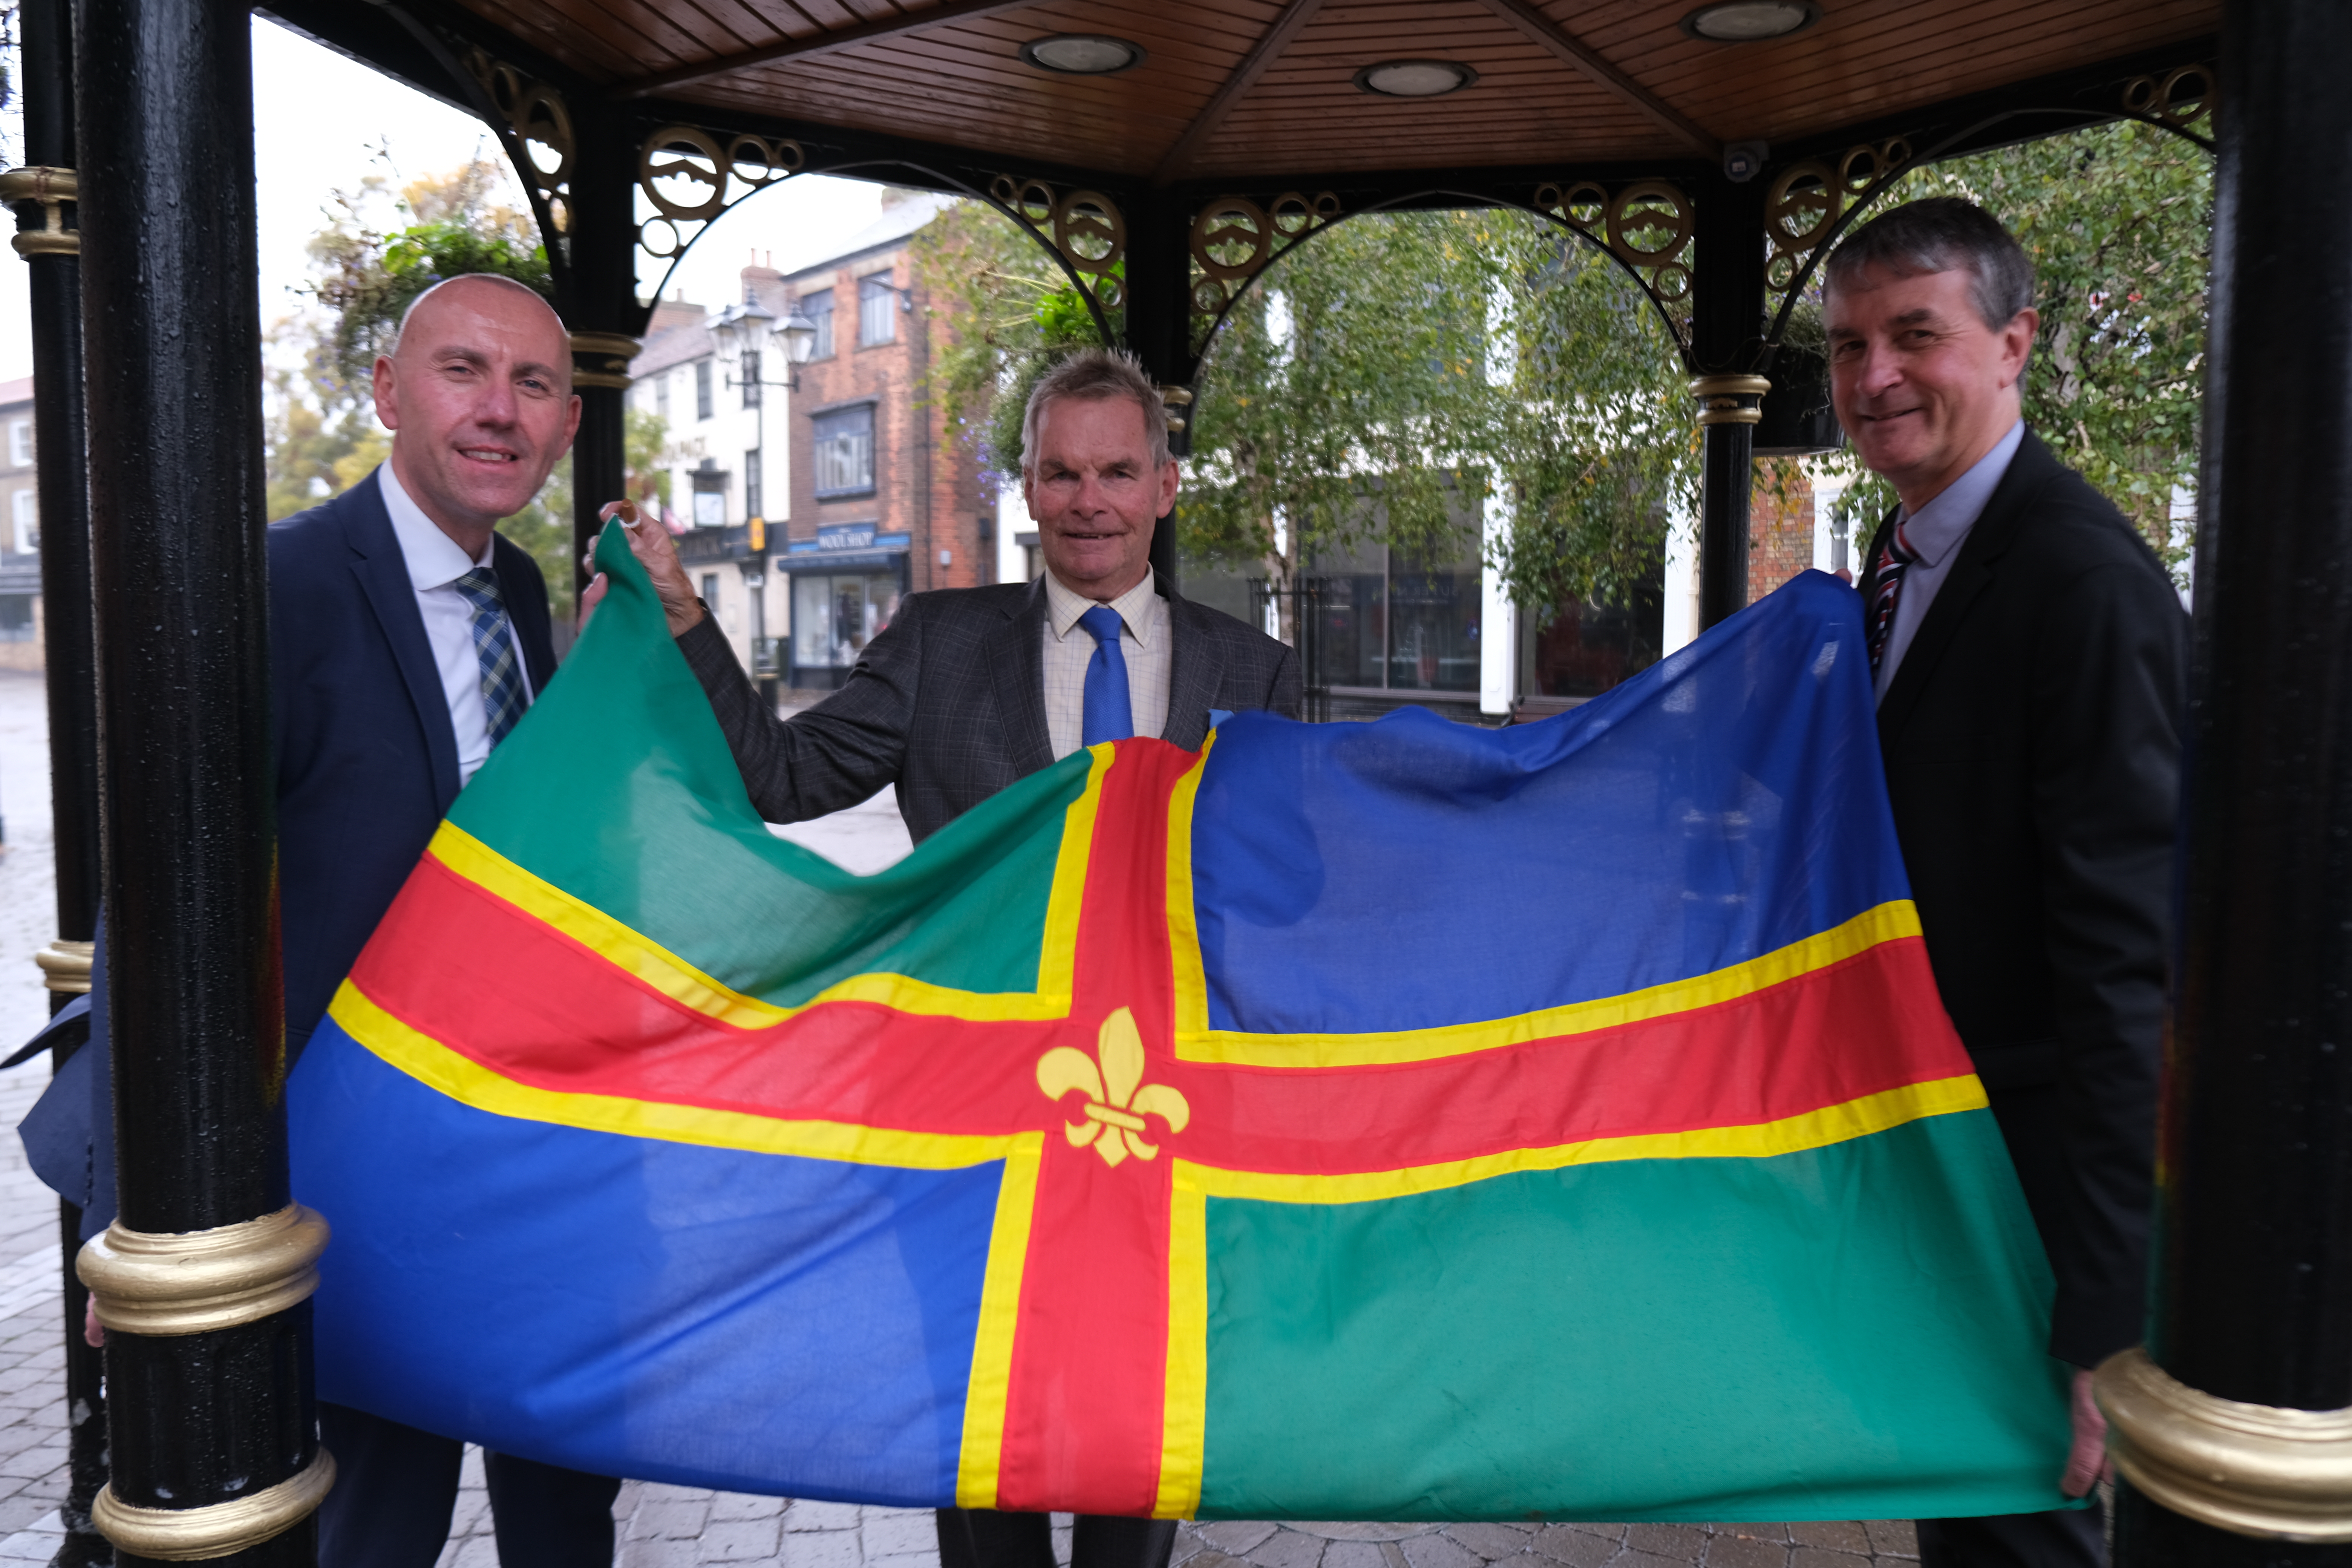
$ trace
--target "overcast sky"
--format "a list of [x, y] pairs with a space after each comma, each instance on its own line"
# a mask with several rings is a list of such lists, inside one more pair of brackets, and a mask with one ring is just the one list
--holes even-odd
[[[497, 142], [469, 116], [257, 16], [252, 26], [256, 80], [268, 85], [256, 103], [260, 310], [265, 323], [302, 307], [293, 289], [309, 281], [304, 244], [323, 224], [334, 191], [356, 188], [370, 173], [388, 174], [394, 188], [422, 174], [455, 170], [479, 153], [496, 155]], [[786, 268], [816, 258], [878, 215], [878, 185], [805, 175], [740, 205], [709, 227], [687, 257], [668, 291], [714, 306], [737, 297], [739, 271], [757, 252]], [[26, 268], [10, 257], [0, 257], [0, 379], [21, 377], [32, 372]], [[6, 138], [10, 152], [22, 145], [12, 125]]]

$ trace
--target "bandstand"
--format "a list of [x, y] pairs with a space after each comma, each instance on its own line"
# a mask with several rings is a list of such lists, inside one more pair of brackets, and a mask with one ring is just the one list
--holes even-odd
[[[575, 455], [578, 542], [621, 488], [626, 373], [668, 269], [714, 218], [784, 179], [824, 172], [965, 194], [1020, 224], [1160, 383], [1181, 448], [1201, 363], [1228, 309], [1275, 259], [1339, 222], [1384, 209], [1510, 205], [1604, 251], [1639, 284], [1681, 348], [1704, 445], [1701, 615], [1711, 625], [1745, 604], [1754, 431], [1802, 378], [1780, 346], [1797, 300], [1836, 237], [1916, 164], [2126, 117], [2217, 151], [2194, 710], [2149, 1347], [2102, 1373], [2120, 1468], [2119, 1561], [2146, 1565], [2352, 1563], [2352, 7], [2326, 0], [277, 0], [277, 18], [480, 118], [502, 142], [541, 226], [585, 406]], [[58, 940], [43, 957], [56, 991], [83, 987], [101, 891], [109, 921], [121, 1209], [113, 1244], [86, 1271], [111, 1323], [103, 1414], [92, 1357], [74, 1363], [77, 1497], [128, 1559], [311, 1562], [310, 1515], [332, 1476], [310, 1424], [305, 1231], [288, 1185], [274, 904], [260, 399], [248, 7], [233, 0], [23, 0], [26, 166], [5, 176], [32, 284], [58, 872]], [[1172, 525], [1162, 520], [1154, 563], [1173, 575]]]

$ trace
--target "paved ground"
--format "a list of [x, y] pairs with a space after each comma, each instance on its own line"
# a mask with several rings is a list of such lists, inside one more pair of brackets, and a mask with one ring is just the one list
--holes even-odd
[[[1916, 1559], [1908, 1523], [1436, 1525], [1218, 1522], [1182, 1528], [1175, 1560], [1188, 1568], [1851, 1568]], [[47, 1078], [44, 1060], [0, 1075], [0, 1563], [47, 1561], [59, 1540], [56, 1510], [65, 1489], [60, 1312], [55, 1201], [28, 1173], [12, 1130]], [[795, 1501], [629, 1482], [619, 1496], [620, 1568], [700, 1568], [700, 1564], [779, 1565], [782, 1568], [939, 1568], [929, 1512]], [[0, 801], [9, 849], [0, 857], [0, 1057], [37, 1028], [48, 1011], [30, 955], [53, 935], [44, 699], [38, 679], [0, 671]], [[862, 875], [907, 853], [907, 833], [887, 794], [850, 811], [781, 832]], [[444, 1568], [493, 1568], [497, 1561], [478, 1455], [471, 1455]], [[1055, 1533], [1066, 1562], [1066, 1529]]]

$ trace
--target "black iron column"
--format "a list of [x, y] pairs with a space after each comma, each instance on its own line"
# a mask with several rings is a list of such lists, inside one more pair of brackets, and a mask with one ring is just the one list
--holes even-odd
[[631, 383], [627, 369], [639, 346], [634, 259], [635, 235], [633, 195], [637, 151], [630, 119], [600, 105], [575, 117], [576, 156], [570, 184], [570, 226], [562, 239], [570, 258], [568, 296], [563, 308], [574, 355], [574, 391], [582, 397], [583, 415], [572, 449], [574, 563], [577, 586], [584, 587], [588, 575], [583, 563], [602, 524], [597, 512], [604, 504], [623, 496], [625, 480], [625, 391]]
[[1761, 347], [1765, 276], [1764, 185], [1758, 179], [1738, 184], [1716, 174], [1697, 188], [1690, 384], [1704, 439], [1703, 482], [1698, 547], [1701, 626], [1712, 626], [1747, 605], [1754, 427], [1760, 416], [1760, 398], [1770, 384], [1754, 372]]
[[[1190, 205], [1177, 190], [1162, 188], [1139, 192], [1129, 198], [1125, 329], [1128, 343], [1160, 388], [1167, 404], [1171, 451], [1181, 458], [1189, 455], [1197, 359], [1191, 351], [1190, 254]], [[1151, 544], [1150, 563], [1162, 583], [1173, 589], [1178, 582], [1175, 517], [1171, 514], [1160, 520]]]
[[[14, 244], [27, 264], [35, 371], [35, 423], [58, 936], [37, 957], [57, 1008], [88, 989], [100, 889], [97, 730], [83, 385], [73, 93], [72, 26], [68, 0], [24, 0], [19, 11], [26, 166], [0, 177], [0, 192], [16, 200], [19, 231]], [[65, 1385], [68, 1434], [68, 1492], [60, 1511], [66, 1536], [55, 1562], [66, 1568], [110, 1561], [110, 1548], [91, 1524], [89, 1511], [106, 1474], [102, 1360], [82, 1333], [88, 1296], [72, 1266], [80, 1243], [81, 1209], [61, 1201], [59, 1215]], [[63, 1066], [72, 1047], [53, 1052], [53, 1069]]]
[[2332, 0], [2265, 0], [2230, 6], [2223, 37], [2201, 525], [2196, 572], [2197, 633], [2182, 854], [2182, 920], [2159, 1143], [2158, 1235], [2148, 1350], [2116, 1356], [2098, 1374], [2120, 1472], [2117, 1560], [2135, 1568], [2234, 1568], [2352, 1563], [2352, 172], [2340, 154], [2352, 142], [2352, 11]]
[[120, 1218], [84, 1250], [79, 1267], [106, 1327], [112, 1479], [93, 1510], [98, 1525], [128, 1560], [206, 1558], [244, 1565], [314, 1563], [313, 1510], [333, 1477], [315, 1437], [308, 1303], [325, 1227], [289, 1201], [284, 1103], [285, 1052], [277, 935], [248, 7], [239, 0], [79, 0], [77, 59], [94, 63], [79, 93], [84, 312]]

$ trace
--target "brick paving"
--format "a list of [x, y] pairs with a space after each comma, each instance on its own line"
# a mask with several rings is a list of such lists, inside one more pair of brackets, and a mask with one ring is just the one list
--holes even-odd
[[[1180, 1568], [1852, 1568], [1917, 1559], [1908, 1522], [1714, 1524], [1399, 1524], [1215, 1522], [1182, 1526], [1174, 1558]], [[16, 1138], [0, 1131], [0, 1564], [48, 1561], [60, 1538], [57, 1511], [65, 1491], [61, 1317], [55, 1200], [29, 1173]], [[631, 1481], [615, 1503], [619, 1568], [939, 1568], [930, 1512], [764, 1498]], [[53, 935], [44, 698], [38, 678], [0, 671], [0, 800], [9, 849], [0, 857], [0, 1057], [37, 1028], [48, 1010], [30, 954]], [[887, 794], [850, 811], [781, 832], [861, 874], [880, 868], [908, 851], [907, 833]], [[478, 1454], [469, 1452], [451, 1537], [438, 1568], [494, 1568], [497, 1562]], [[13, 1129], [47, 1079], [45, 1060], [0, 1074], [0, 1129]], [[1057, 1520], [1056, 1553], [1067, 1563], [1067, 1520]]]

